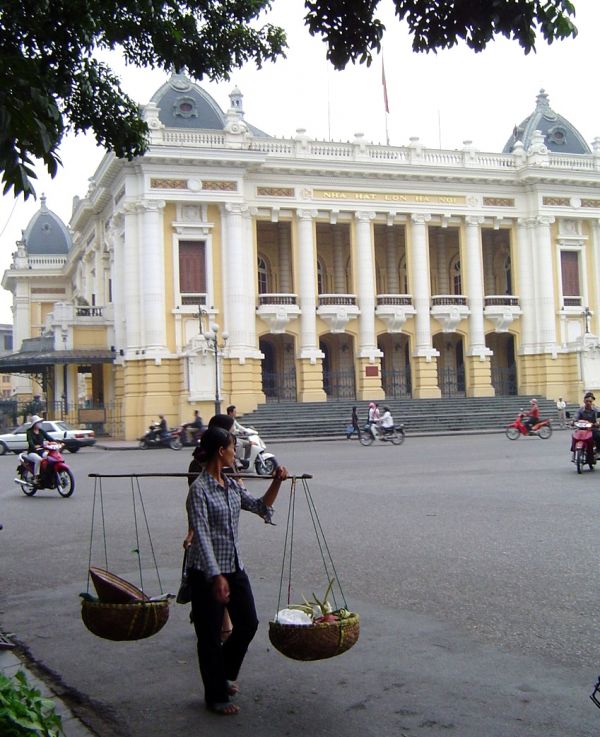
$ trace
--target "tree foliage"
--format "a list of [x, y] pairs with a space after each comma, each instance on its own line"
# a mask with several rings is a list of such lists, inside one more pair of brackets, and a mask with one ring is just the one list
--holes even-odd
[[[498, 34], [519, 42], [526, 54], [534, 51], [539, 32], [547, 42], [577, 36], [577, 30], [573, 22], [576, 7], [568, 0], [393, 0], [396, 15], [400, 21], [406, 21], [410, 33], [413, 38], [412, 49], [418, 53], [450, 48], [462, 40], [475, 52], [481, 52]], [[327, 46], [327, 57], [336, 69], [344, 69], [349, 62], [371, 63], [373, 51], [380, 51], [385, 26], [375, 16], [380, 0], [306, 0], [307, 14], [305, 20], [311, 34], [324, 36]]]
[[[33, 196], [34, 160], [39, 158], [53, 177], [60, 163], [58, 148], [66, 130], [93, 131], [98, 143], [128, 160], [144, 153], [147, 147], [147, 129], [136, 103], [122, 91], [118, 77], [98, 59], [98, 50], [119, 49], [128, 64], [163, 69], [186, 68], [194, 79], [227, 79], [231, 71], [251, 60], [259, 67], [286, 54], [285, 30], [263, 21], [263, 13], [271, 8], [271, 0], [0, 0], [0, 169], [3, 173], [4, 192]], [[455, 45], [462, 38], [474, 51], [480, 51], [498, 34], [518, 41], [527, 54], [534, 49], [539, 33], [547, 42], [575, 36], [574, 7], [568, 0], [393, 0], [397, 17], [408, 24], [415, 51], [435, 51]], [[338, 70], [353, 62], [371, 64], [373, 53], [379, 52], [385, 25], [375, 16], [380, 0], [305, 0], [305, 21], [311, 34], [323, 36], [327, 46], [327, 57]]]

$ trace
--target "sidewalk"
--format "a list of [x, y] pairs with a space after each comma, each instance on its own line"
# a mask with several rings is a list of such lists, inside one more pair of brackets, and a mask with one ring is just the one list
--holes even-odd
[[0, 637], [0, 672], [7, 677], [13, 677], [18, 671], [22, 671], [25, 675], [29, 684], [39, 690], [43, 697], [51, 698], [54, 702], [56, 713], [61, 717], [63, 730], [66, 737], [96, 737], [96, 733], [89, 730], [72, 712], [69, 708], [47, 684], [32, 672], [18, 655], [18, 649], [4, 649], [4, 637]]

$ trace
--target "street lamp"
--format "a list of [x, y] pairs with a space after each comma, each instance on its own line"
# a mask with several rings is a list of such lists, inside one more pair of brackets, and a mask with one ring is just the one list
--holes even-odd
[[[215, 375], [215, 401], [214, 399], [215, 414], [220, 414], [221, 410], [221, 402], [219, 380], [219, 350], [224, 348], [229, 337], [227, 332], [222, 332], [223, 345], [219, 346], [218, 341], [219, 325], [215, 322], [208, 325], [209, 314], [207, 310], [199, 307], [199, 316], [200, 330], [208, 344], [212, 349], [214, 353]], [[207, 325], [209, 329], [203, 332], [203, 318], [206, 317]]]

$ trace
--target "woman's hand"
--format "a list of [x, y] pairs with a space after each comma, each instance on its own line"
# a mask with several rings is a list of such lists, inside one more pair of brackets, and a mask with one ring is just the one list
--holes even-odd
[[193, 529], [189, 529], [188, 532], [183, 541], [183, 546], [184, 550], [185, 550], [191, 546], [193, 538]]
[[281, 465], [274, 470], [273, 478], [279, 481], [286, 480], [289, 476], [288, 470], [285, 466]]
[[220, 603], [225, 604], [229, 602], [230, 593], [229, 584], [224, 575], [216, 575], [212, 581], [212, 586], [214, 598]]

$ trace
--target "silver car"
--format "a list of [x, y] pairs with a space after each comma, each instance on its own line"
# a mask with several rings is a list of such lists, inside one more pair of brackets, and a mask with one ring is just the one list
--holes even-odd
[[[41, 428], [45, 431], [54, 439], [65, 444], [66, 449], [73, 453], [77, 452], [82, 447], [92, 446], [96, 443], [94, 430], [80, 429], [74, 428], [67, 423], [62, 421], [45, 420], [41, 424]], [[10, 451], [17, 453], [28, 450], [26, 433], [32, 424], [28, 422], [19, 426], [9, 433], [0, 435], [0, 456]]]

